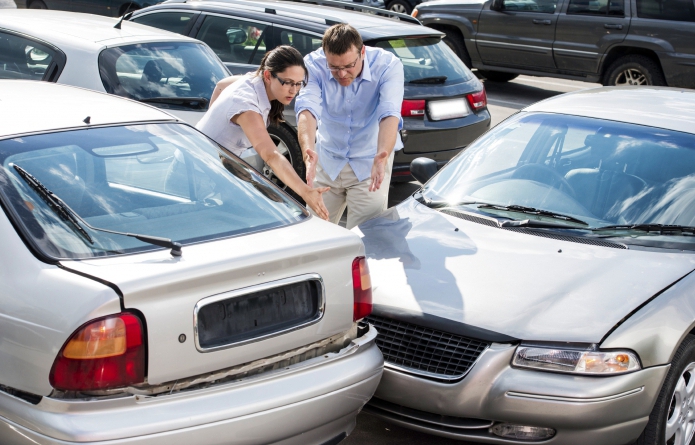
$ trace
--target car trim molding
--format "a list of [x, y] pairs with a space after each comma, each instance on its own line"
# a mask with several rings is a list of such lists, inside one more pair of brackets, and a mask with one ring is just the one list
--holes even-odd
[[501, 42], [482, 40], [476, 40], [477, 43], [484, 47], [499, 48], [499, 47], [506, 48], [513, 48], [530, 52], [542, 53], [544, 54], [552, 51], [552, 47], [545, 47], [529, 45], [518, 44]]
[[575, 403], [592, 403], [608, 401], [617, 399], [640, 393], [640, 392], [644, 391], [645, 386], [641, 386], [621, 393], [607, 396], [588, 398], [582, 398], [555, 396], [517, 392], [513, 391], [508, 391], [504, 394], [509, 397], [555, 401]]

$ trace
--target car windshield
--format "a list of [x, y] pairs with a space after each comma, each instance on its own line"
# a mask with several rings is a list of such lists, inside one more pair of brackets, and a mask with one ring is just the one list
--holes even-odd
[[186, 42], [167, 42], [165, 43], [147, 43], [115, 47], [104, 50], [99, 57], [99, 66], [102, 82], [107, 92], [136, 100], [154, 103], [159, 107], [185, 109], [206, 109], [216, 83], [229, 74], [226, 68], [210, 49], [203, 44]]
[[86, 258], [137, 252], [159, 248], [134, 238], [92, 230], [85, 226], [72, 223], [57, 212], [18, 171], [19, 166], [61, 199], [91, 227], [166, 238], [185, 245], [193, 243], [234, 236], [280, 227], [303, 220], [308, 215], [302, 207], [237, 158], [225, 154], [218, 145], [185, 124], [145, 124], [139, 125], [106, 127], [35, 135], [0, 141], [0, 189], [3, 199], [27, 237], [47, 256], [55, 258]]
[[[590, 228], [620, 225], [653, 224], [695, 226], [695, 135], [638, 125], [558, 114], [519, 113], [483, 136], [453, 160], [424, 186], [423, 195], [430, 200], [455, 204], [468, 202], [487, 203], [502, 206], [518, 205], [567, 215], [587, 223]], [[515, 219], [527, 219], [529, 215], [487, 209], [492, 212]]]
[[370, 44], [395, 54], [403, 62], [405, 82], [421, 81], [423, 79], [444, 78], [442, 82], [453, 83], [460, 83], [471, 79], [473, 75], [470, 71], [451, 50], [448, 46], [437, 37], [430, 38], [402, 38], [378, 41]]

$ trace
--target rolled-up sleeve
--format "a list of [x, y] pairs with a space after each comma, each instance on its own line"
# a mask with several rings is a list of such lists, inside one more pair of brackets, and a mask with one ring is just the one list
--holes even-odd
[[298, 117], [303, 110], [308, 110], [314, 117], [319, 122], [322, 110], [322, 84], [321, 71], [316, 64], [314, 53], [309, 53], [304, 59], [306, 65], [309, 73], [307, 86], [301, 89], [297, 97], [295, 105], [295, 110]]
[[[226, 117], [229, 122], [236, 116], [248, 111], [252, 111], [257, 113], [263, 117], [263, 112], [258, 105], [259, 101], [255, 91], [250, 88], [240, 88], [235, 91], [234, 99], [226, 101], [229, 105], [226, 111]], [[238, 125], [232, 122], [230, 122], [234, 125]]]
[[376, 115], [380, 121], [389, 116], [394, 116], [399, 118], [399, 131], [402, 127], [403, 123], [401, 115], [401, 110], [404, 93], [404, 69], [401, 61], [394, 57], [380, 80], [379, 99]]

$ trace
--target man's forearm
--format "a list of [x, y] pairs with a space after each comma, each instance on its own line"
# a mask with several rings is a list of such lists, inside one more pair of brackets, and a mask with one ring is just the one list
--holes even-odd
[[307, 110], [303, 110], [298, 117], [298, 137], [304, 160], [306, 160], [306, 150], [315, 150], [316, 135], [317, 127], [317, 122], [313, 115]]
[[399, 119], [394, 116], [388, 116], [380, 121], [377, 145], [377, 154], [380, 153], [385, 152], [390, 156], [395, 146], [398, 133]]

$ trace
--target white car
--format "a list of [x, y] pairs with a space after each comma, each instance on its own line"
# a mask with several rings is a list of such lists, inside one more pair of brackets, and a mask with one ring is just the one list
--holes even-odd
[[359, 321], [371, 311], [371, 286], [359, 236], [314, 217], [267, 180], [188, 125], [161, 110], [110, 95], [42, 82], [0, 81], [0, 437], [1, 444], [119, 443], [124, 444], [221, 444], [309, 444], [337, 443], [352, 431], [357, 413], [374, 393], [382, 374], [383, 358], [375, 343], [375, 329]]

